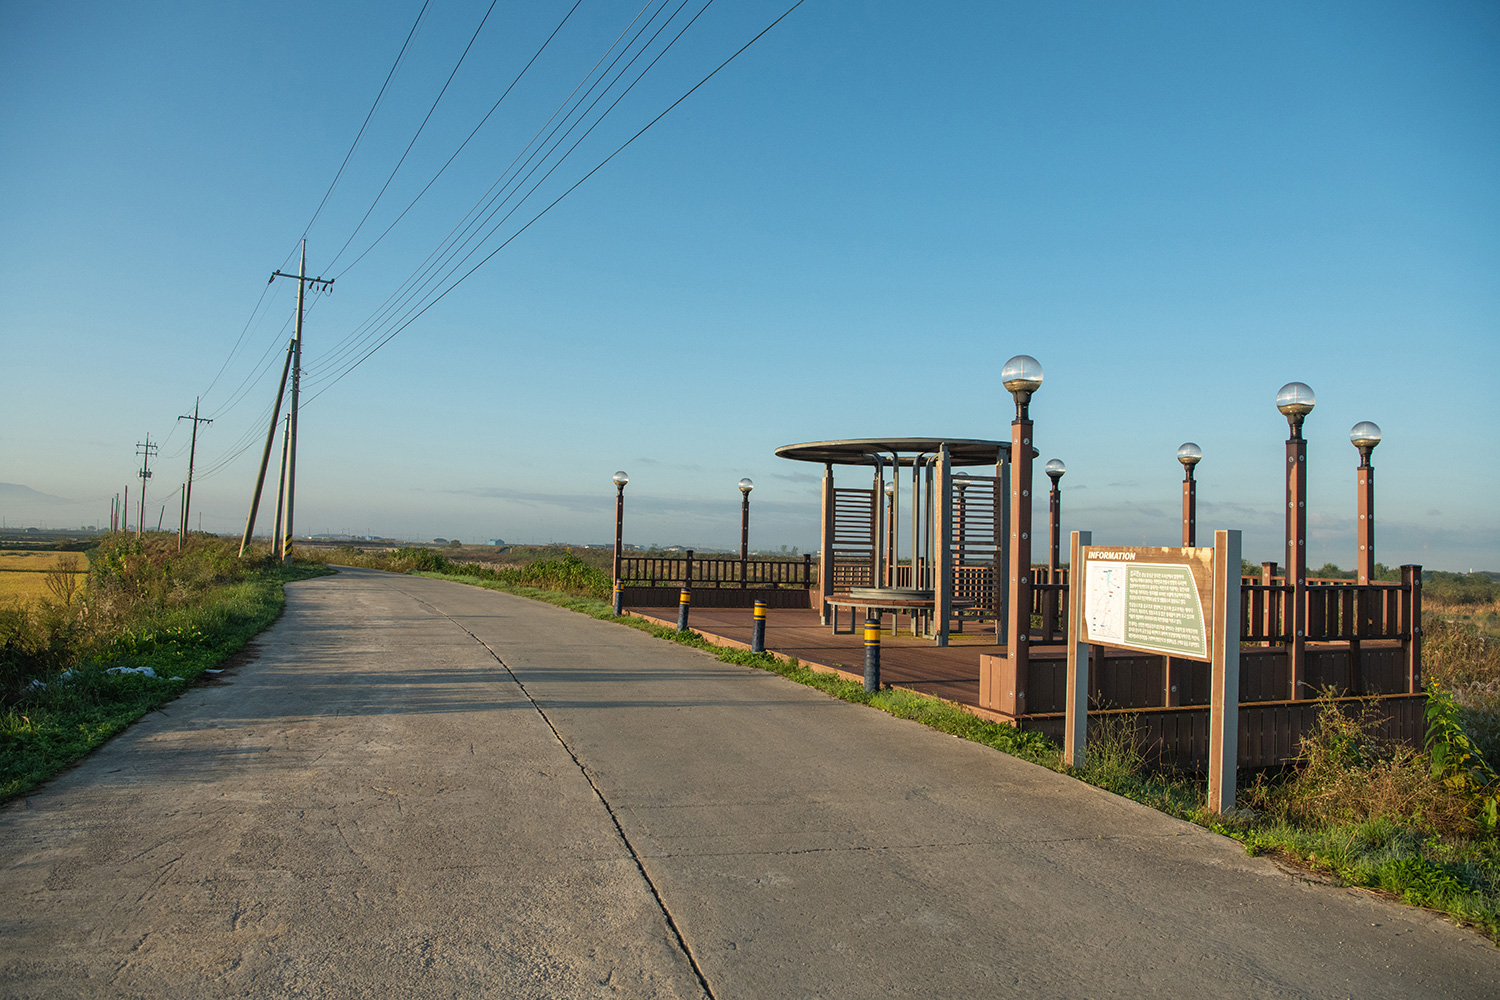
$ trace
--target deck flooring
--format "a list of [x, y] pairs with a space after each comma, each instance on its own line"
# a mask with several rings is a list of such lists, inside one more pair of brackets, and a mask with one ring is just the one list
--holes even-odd
[[[979, 708], [979, 657], [981, 653], [1003, 654], [1006, 647], [995, 644], [994, 626], [967, 623], [963, 634], [952, 633], [949, 647], [937, 647], [932, 640], [911, 636], [907, 617], [900, 618], [905, 634], [890, 635], [890, 616], [886, 616], [881, 649], [881, 682]], [[831, 627], [819, 624], [817, 611], [809, 609], [772, 609], [767, 613], [766, 650], [793, 657], [807, 664], [836, 669], [862, 678], [864, 655], [862, 633], [833, 635]], [[753, 633], [752, 609], [694, 607], [690, 613], [689, 626], [693, 631], [749, 645]], [[669, 608], [643, 607], [626, 609], [633, 614], [676, 627], [675, 612]], [[1033, 656], [1047, 656], [1054, 651], [1033, 645]], [[841, 627], [849, 626], [847, 612], [842, 616]], [[1064, 647], [1058, 646], [1055, 655], [1065, 655]]]

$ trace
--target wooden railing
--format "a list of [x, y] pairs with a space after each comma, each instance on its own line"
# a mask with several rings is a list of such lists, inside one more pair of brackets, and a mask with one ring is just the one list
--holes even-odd
[[809, 589], [816, 583], [816, 574], [810, 555], [804, 555], [801, 560], [714, 558], [697, 558], [690, 549], [683, 557], [622, 556], [620, 563], [620, 581], [624, 586], [701, 587], [789, 588]]

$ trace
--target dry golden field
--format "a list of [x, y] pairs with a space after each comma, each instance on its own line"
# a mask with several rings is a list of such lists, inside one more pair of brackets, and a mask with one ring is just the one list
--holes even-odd
[[75, 561], [81, 572], [74, 574], [80, 587], [87, 570], [87, 561], [79, 553], [29, 552], [0, 552], [0, 604], [13, 603], [24, 603], [51, 596], [47, 585], [48, 571], [57, 566], [59, 559]]

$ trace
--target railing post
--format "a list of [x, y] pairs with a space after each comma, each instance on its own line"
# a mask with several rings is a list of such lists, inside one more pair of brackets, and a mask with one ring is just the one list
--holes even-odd
[[1281, 634], [1279, 608], [1283, 601], [1278, 599], [1277, 593], [1269, 588], [1273, 587], [1278, 567], [1277, 562], [1262, 562], [1261, 585], [1268, 588], [1265, 592], [1263, 630], [1266, 646], [1278, 645], [1278, 638]]
[[1407, 689], [1410, 694], [1422, 690], [1421, 656], [1422, 636], [1421, 596], [1422, 592], [1421, 565], [1401, 565], [1402, 583], [1402, 630], [1404, 641], [1405, 666]]

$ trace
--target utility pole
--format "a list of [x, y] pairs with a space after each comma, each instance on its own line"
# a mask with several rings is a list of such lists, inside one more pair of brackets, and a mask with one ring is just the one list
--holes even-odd
[[178, 420], [189, 419], [193, 421], [188, 476], [184, 489], [181, 524], [179, 533], [178, 546], [180, 552], [188, 529], [191, 492], [195, 456], [196, 434], [199, 423], [212, 424], [212, 419], [199, 417], [199, 399], [195, 397], [195, 405], [194, 414], [190, 417], [185, 415], [179, 416]]
[[128, 509], [129, 505], [128, 496], [128, 483], [124, 491], [124, 497], [121, 509], [121, 521], [120, 530], [123, 532], [128, 532]]
[[282, 531], [287, 482], [286, 477], [290, 438], [289, 415], [283, 419], [283, 448], [281, 460], [282, 473], [278, 484], [277, 504], [273, 524], [272, 548], [274, 557], [282, 557], [285, 550]]
[[143, 458], [142, 470], [139, 474], [142, 482], [137, 531], [138, 539], [141, 535], [144, 527], [146, 482], [152, 475], [149, 469], [149, 459], [158, 453], [158, 446], [150, 441], [149, 432], [144, 443], [137, 443], [137, 454]]
[[285, 466], [286, 480], [283, 543], [281, 557], [284, 562], [289, 562], [294, 554], [292, 550], [298, 419], [305, 292], [308, 285], [321, 285], [325, 289], [331, 289], [334, 279], [311, 278], [306, 275], [306, 239], [302, 243], [299, 273], [292, 276], [279, 271], [274, 271], [271, 280], [278, 276], [297, 279], [298, 283], [296, 318], [293, 341], [292, 374], [292, 394], [288, 424], [289, 450]]

